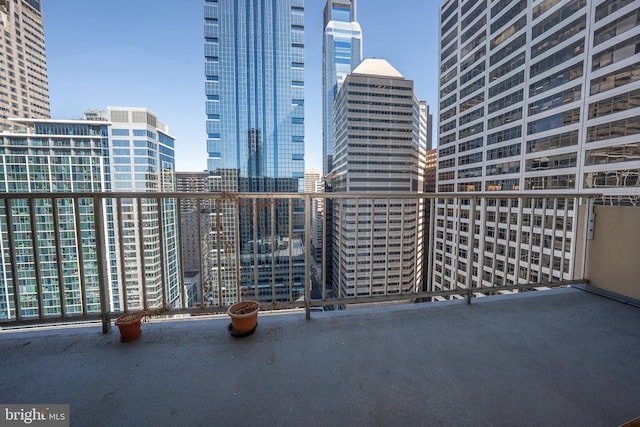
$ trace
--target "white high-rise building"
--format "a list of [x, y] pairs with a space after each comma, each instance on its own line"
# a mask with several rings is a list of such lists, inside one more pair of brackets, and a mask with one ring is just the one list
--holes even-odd
[[[365, 59], [345, 80], [334, 103], [334, 166], [332, 173], [333, 189], [338, 192], [368, 193], [373, 192], [423, 192], [423, 186], [426, 143], [426, 132], [420, 132], [427, 120], [413, 91], [413, 81], [406, 79], [386, 61], [381, 59]], [[378, 199], [340, 199], [333, 202], [333, 289], [336, 296], [378, 295], [421, 290], [423, 266], [424, 200]]]
[[[446, 0], [441, 4], [439, 119], [437, 192], [485, 191], [526, 193], [543, 191], [549, 193], [572, 192], [605, 194], [604, 203], [637, 203], [640, 196], [640, 75], [640, 5], [635, 0]], [[473, 253], [473, 287], [489, 287], [495, 284], [538, 283], [573, 279], [573, 244], [577, 227], [575, 201], [524, 200], [488, 200], [474, 214], [483, 218], [481, 230], [468, 230], [469, 206], [458, 208], [441, 200], [436, 228], [434, 285], [436, 290], [465, 286], [467, 266]], [[475, 249], [468, 248], [470, 239], [476, 242]], [[551, 231], [552, 222], [558, 234]]]
[[362, 32], [357, 19], [357, 0], [328, 0], [325, 6], [323, 25], [324, 30], [323, 49], [323, 175], [326, 176], [332, 169], [332, 161], [334, 148], [333, 137], [333, 103], [337, 93], [347, 75], [353, 71], [360, 63], [362, 59]]
[[[32, 205], [25, 199], [12, 201], [10, 212], [4, 203], [0, 207], [0, 317], [5, 319], [15, 317], [19, 305], [20, 317], [27, 318], [61, 314], [71, 316], [85, 314], [97, 314], [101, 309], [93, 198], [59, 199], [55, 203], [45, 197], [48, 193], [145, 192], [174, 191], [174, 139], [154, 114], [145, 109], [109, 108], [108, 112], [93, 110], [87, 111], [85, 120], [11, 119], [12, 130], [0, 133], [0, 193], [42, 193], [43, 198], [34, 200]], [[164, 304], [162, 289], [166, 290], [167, 304], [178, 306], [181, 286], [175, 202], [162, 201], [162, 231], [158, 225], [158, 203], [151, 193], [149, 199], [143, 199], [141, 205], [133, 198], [106, 199], [104, 208], [107, 243], [109, 294], [109, 307], [113, 312], [144, 307], [143, 295], [149, 307], [158, 307]], [[8, 221], [19, 225], [8, 232]], [[39, 239], [31, 238], [35, 229]], [[40, 287], [43, 299], [37, 298]], [[144, 217], [139, 221], [140, 211]]]

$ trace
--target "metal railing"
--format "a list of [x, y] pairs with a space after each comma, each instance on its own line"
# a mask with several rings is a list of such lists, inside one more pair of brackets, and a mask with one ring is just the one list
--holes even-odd
[[581, 203], [587, 216], [592, 210], [592, 197], [574, 194], [488, 193], [389, 194], [377, 193], [17, 193], [0, 195], [0, 327], [48, 323], [101, 320], [106, 333], [112, 318], [124, 312], [153, 308], [166, 308], [168, 315], [219, 313], [238, 299], [256, 299], [268, 310], [304, 308], [308, 319], [312, 307], [340, 308], [347, 304], [398, 301], [414, 302], [458, 298], [471, 302], [472, 297], [560, 286], [585, 281], [583, 256], [588, 240], [588, 218], [578, 218]]

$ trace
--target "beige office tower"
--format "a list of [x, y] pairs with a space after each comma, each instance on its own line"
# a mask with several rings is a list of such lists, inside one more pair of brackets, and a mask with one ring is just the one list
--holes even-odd
[[50, 118], [49, 94], [41, 0], [0, 0], [0, 129], [6, 129], [11, 126], [8, 118], [12, 117], [29, 118]]
[[334, 294], [339, 297], [352, 297], [368, 295], [382, 295], [420, 290], [423, 272], [424, 200], [360, 198], [363, 194], [379, 192], [392, 193], [423, 192], [423, 187], [426, 140], [426, 117], [414, 92], [414, 81], [405, 79], [393, 66], [383, 59], [365, 59], [344, 81], [335, 98], [333, 113], [334, 145], [332, 180], [334, 192], [354, 193], [358, 198], [335, 200], [333, 204], [333, 264], [332, 269]]

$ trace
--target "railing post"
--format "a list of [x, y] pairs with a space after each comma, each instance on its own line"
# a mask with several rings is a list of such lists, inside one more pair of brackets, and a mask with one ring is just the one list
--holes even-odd
[[[477, 196], [473, 196], [470, 203], [468, 231], [469, 238], [468, 241], [467, 262], [466, 277], [466, 286], [467, 290], [466, 295], [466, 303], [471, 305], [472, 293], [472, 288], [473, 284], [472, 277], [474, 259], [475, 233], [475, 228]], [[479, 253], [482, 253], [482, 248], [480, 248]], [[458, 209], [461, 210], [461, 204]], [[480, 255], [479, 257], [479, 264], [480, 262]]]
[[[595, 222], [594, 201], [594, 197], [591, 196], [586, 199], [586, 203], [584, 216], [584, 220], [582, 250], [581, 275], [580, 279], [585, 281], [587, 260], [588, 240], [593, 240], [594, 226]], [[578, 199], [574, 200], [574, 212], [579, 212]], [[578, 250], [574, 250], [575, 253]]]
[[[109, 294], [108, 263], [106, 247], [105, 230], [105, 225], [103, 203], [104, 199], [98, 195], [93, 196], [94, 221], [96, 240], [96, 248], [98, 260], [98, 270], [100, 286], [99, 290], [100, 294], [101, 317], [102, 323], [102, 332], [105, 334], [109, 333], [111, 325], [109, 315], [109, 304], [108, 300]], [[122, 297], [127, 298], [126, 295]]]
[[311, 252], [310, 248], [311, 244], [311, 196], [307, 195], [305, 199], [305, 270], [304, 278], [305, 282], [304, 286], [305, 290], [305, 319], [310, 321], [310, 308], [311, 280], [310, 276]]

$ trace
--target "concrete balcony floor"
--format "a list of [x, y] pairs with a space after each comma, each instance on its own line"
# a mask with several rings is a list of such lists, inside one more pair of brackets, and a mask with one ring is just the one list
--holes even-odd
[[117, 328], [104, 336], [98, 326], [0, 333], [0, 403], [70, 403], [71, 426], [229, 426], [258, 425], [277, 426], [467, 426], [616, 426], [640, 415], [640, 309], [575, 289], [559, 289], [545, 292], [477, 299], [468, 307], [462, 301], [314, 313], [308, 322], [302, 313], [260, 316], [258, 330], [250, 337], [235, 340], [227, 333], [228, 318], [151, 322], [143, 325], [143, 334], [136, 342], [120, 343]]

